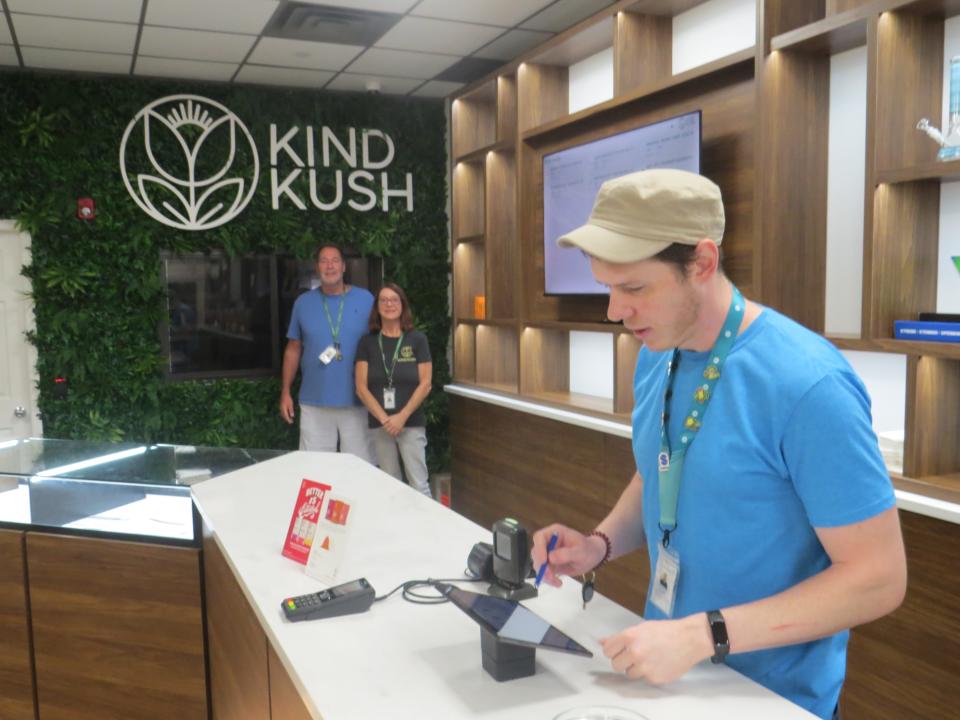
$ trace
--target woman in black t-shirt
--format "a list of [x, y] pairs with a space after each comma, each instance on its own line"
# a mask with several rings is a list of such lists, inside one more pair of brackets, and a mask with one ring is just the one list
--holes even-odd
[[426, 422], [422, 404], [432, 387], [432, 360], [427, 339], [424, 334], [414, 329], [411, 310], [405, 292], [395, 284], [387, 282], [379, 292], [369, 318], [369, 334], [360, 341], [356, 355], [355, 376], [356, 392], [368, 411], [368, 420], [379, 467], [400, 480], [405, 473], [410, 486], [431, 497], [426, 462]]

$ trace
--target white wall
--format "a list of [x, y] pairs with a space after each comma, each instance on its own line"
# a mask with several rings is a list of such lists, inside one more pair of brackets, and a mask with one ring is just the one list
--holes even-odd
[[871, 397], [873, 413], [873, 428], [877, 432], [903, 431], [905, 424], [906, 373], [906, 356], [892, 353], [878, 353], [843, 351], [843, 354], [863, 381]]
[[[947, 313], [960, 313], [960, 274], [952, 260], [952, 256], [960, 256], [960, 187], [954, 183], [942, 183], [941, 188], [939, 234], [937, 298], [936, 311]], [[949, 108], [949, 62], [952, 57], [960, 54], [960, 17], [955, 17], [945, 21], [944, 46], [943, 108], [941, 128], [947, 128]]]
[[756, 0], [710, 0], [673, 18], [672, 68], [674, 75], [752, 46], [756, 43]]
[[828, 159], [825, 329], [827, 334], [861, 336], [865, 171], [867, 58], [866, 47], [861, 47], [831, 57], [830, 79]]
[[569, 110], [570, 114], [613, 98], [614, 92], [613, 49], [612, 46], [569, 67], [569, 85], [568, 96]]
[[614, 379], [613, 375], [614, 357], [614, 337], [609, 333], [587, 332], [570, 332], [570, 375], [569, 382], [570, 392], [584, 394], [612, 399], [614, 395]]

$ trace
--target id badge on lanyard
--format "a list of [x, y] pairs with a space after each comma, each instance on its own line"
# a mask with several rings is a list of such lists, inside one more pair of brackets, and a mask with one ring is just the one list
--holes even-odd
[[383, 391], [383, 404], [384, 410], [392, 410], [396, 409], [396, 393], [395, 388], [387, 387]]
[[745, 311], [745, 301], [737, 288], [732, 285], [732, 296], [728, 314], [712, 349], [701, 381], [694, 389], [692, 406], [683, 419], [679, 446], [672, 450], [669, 436], [670, 400], [680, 358], [679, 349], [674, 350], [673, 356], [667, 367], [668, 377], [664, 395], [660, 447], [657, 458], [659, 498], [659, 527], [662, 533], [662, 540], [657, 547], [658, 552], [650, 597], [652, 603], [668, 617], [672, 617], [680, 578], [680, 556], [676, 549], [670, 547], [671, 534], [678, 526], [679, 492], [685, 457], [702, 425], [705, 413], [721, 374], [721, 369], [735, 342]]

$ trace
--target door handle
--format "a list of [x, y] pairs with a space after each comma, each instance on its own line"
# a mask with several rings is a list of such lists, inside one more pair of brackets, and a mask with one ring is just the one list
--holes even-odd
[[14, 410], [14, 414], [17, 418], [21, 418], [26, 417], [27, 413], [26, 409], [22, 406], [17, 406]]

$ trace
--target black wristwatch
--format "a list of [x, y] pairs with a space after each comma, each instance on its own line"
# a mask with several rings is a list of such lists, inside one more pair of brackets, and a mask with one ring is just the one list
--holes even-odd
[[714, 645], [714, 654], [711, 658], [711, 662], [715, 664], [723, 663], [729, 652], [729, 641], [725, 621], [723, 616], [719, 610], [712, 610], [707, 612], [707, 617], [711, 632]]

